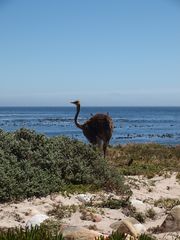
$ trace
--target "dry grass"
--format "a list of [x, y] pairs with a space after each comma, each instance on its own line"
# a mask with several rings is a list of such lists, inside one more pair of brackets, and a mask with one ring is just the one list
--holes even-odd
[[[144, 175], [148, 177], [152, 177], [157, 174], [160, 175], [170, 171], [180, 172], [180, 145], [174, 146], [168, 146], [157, 144], [152, 143], [148, 144], [130, 144], [109, 148], [108, 155], [108, 161], [117, 168], [118, 168], [121, 173], [125, 175]], [[128, 163], [133, 162], [130, 164]], [[180, 178], [180, 175], [176, 175], [179, 176]]]

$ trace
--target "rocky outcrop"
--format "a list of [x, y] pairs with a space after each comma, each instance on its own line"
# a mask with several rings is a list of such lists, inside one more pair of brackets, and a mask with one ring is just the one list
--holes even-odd
[[180, 231], [180, 205], [178, 205], [171, 209], [171, 210], [168, 214], [166, 218], [162, 224], [159, 229], [159, 232], [171, 232]]
[[146, 231], [145, 227], [134, 218], [126, 218], [122, 220], [113, 224], [111, 224], [111, 227], [119, 233], [123, 233], [128, 234], [131, 236], [135, 237], [136, 238], [140, 235]]

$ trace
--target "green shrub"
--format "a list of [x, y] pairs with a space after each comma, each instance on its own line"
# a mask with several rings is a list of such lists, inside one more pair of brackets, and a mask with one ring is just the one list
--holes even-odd
[[143, 235], [140, 235], [139, 240], [155, 240], [157, 239], [153, 236], [145, 234], [141, 234]]
[[[49, 228], [46, 227], [46, 225], [43, 225], [39, 227], [30, 228], [32, 229], [24, 228], [26, 229], [20, 228], [14, 228], [2, 231], [1, 229], [0, 233], [0, 240], [64, 240], [64, 237], [56, 231], [50, 231]], [[98, 240], [124, 240], [126, 239], [126, 235], [124, 234], [120, 234], [116, 232], [114, 232], [109, 236], [107, 237], [101, 236], [95, 239]], [[142, 240], [155, 240], [155, 238], [149, 235], [143, 234], [137, 239]]]
[[7, 201], [15, 199], [18, 200], [33, 196], [42, 197], [54, 192], [65, 191], [68, 186], [91, 185], [93, 189], [101, 189], [103, 188], [109, 191], [116, 191], [123, 194], [130, 194], [129, 188], [124, 183], [123, 177], [102, 158], [98, 152], [88, 145], [73, 139], [62, 136], [49, 138], [26, 129], [21, 129], [13, 133], [0, 132], [0, 202]]
[[26, 228], [26, 229], [21, 228], [9, 229], [6, 231], [1, 231], [0, 234], [0, 240], [43, 240], [64, 240], [64, 239], [62, 235], [57, 233], [55, 235], [48, 231], [47, 231], [45, 227], [35, 227], [30, 229]]
[[51, 215], [55, 217], [60, 220], [63, 218], [72, 217], [70, 216], [78, 210], [78, 207], [75, 205], [67, 205], [65, 206], [61, 204], [57, 204], [59, 205], [54, 205], [53, 209], [48, 212], [48, 215]]
[[110, 199], [105, 200], [107, 201], [103, 201], [103, 202], [96, 205], [97, 207], [106, 208], [115, 209], [119, 209], [124, 207], [128, 207], [130, 203], [127, 199], [122, 200], [110, 198]]
[[[124, 234], [120, 234], [116, 232], [112, 233], [109, 237], [105, 238], [104, 236], [100, 236], [100, 237], [96, 239], [98, 240], [126, 240], [127, 238], [128, 237]], [[150, 235], [145, 234], [141, 234], [143, 235], [140, 235], [138, 239], [141, 240], [155, 240], [156, 238]]]

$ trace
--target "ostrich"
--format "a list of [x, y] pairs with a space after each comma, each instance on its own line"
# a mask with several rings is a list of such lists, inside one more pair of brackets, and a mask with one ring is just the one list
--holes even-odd
[[76, 109], [77, 109], [74, 119], [75, 125], [83, 131], [83, 133], [88, 140], [91, 144], [95, 145], [97, 144], [100, 148], [103, 142], [103, 147], [104, 159], [106, 155], [106, 150], [109, 142], [111, 138], [113, 130], [113, 122], [111, 118], [108, 114], [103, 114], [97, 113], [99, 114], [94, 115], [82, 125], [78, 123], [77, 119], [80, 111], [80, 101], [76, 100], [78, 101], [71, 102], [71, 103], [76, 105]]

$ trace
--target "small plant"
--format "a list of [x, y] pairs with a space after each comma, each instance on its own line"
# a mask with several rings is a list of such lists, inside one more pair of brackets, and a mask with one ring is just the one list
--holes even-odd
[[169, 198], [160, 198], [160, 199], [155, 201], [154, 204], [154, 206], [164, 208], [167, 210], [171, 210], [174, 206], [180, 205], [180, 200], [176, 198], [173, 199]]
[[130, 203], [129, 201], [122, 199], [115, 199], [111, 198], [109, 199], [108, 199], [104, 201], [103, 202], [96, 205], [97, 207], [106, 208], [115, 209], [119, 209], [125, 207], [127, 207]]
[[[131, 238], [130, 236], [128, 239], [126, 234], [122, 234], [115, 232], [114, 232], [109, 236], [107, 237], [101, 236], [95, 239], [98, 240], [122, 240], [131, 239]], [[144, 234], [143, 234], [139, 236], [138, 240], [156, 240], [156, 238], [150, 235]], [[132, 237], [133, 240], [135, 238], [133, 237]]]
[[140, 212], [134, 212], [133, 217], [139, 221], [140, 223], [144, 223], [146, 219], [146, 215], [144, 213]]
[[143, 234], [141, 234], [138, 240], [156, 240], [156, 238], [151, 235]]
[[53, 215], [55, 218], [59, 219], [68, 218], [66, 217], [71, 217], [71, 215], [77, 211], [77, 206], [73, 205], [68, 206], [70, 205], [65, 206], [61, 204], [57, 205], [54, 205], [54, 208], [48, 212], [49, 215]]
[[146, 216], [147, 217], [154, 220], [156, 216], [156, 213], [154, 209], [152, 208], [151, 208], [147, 210], [145, 214]]
[[30, 229], [26, 228], [27, 229], [19, 228], [9, 229], [6, 231], [1, 231], [0, 234], [0, 240], [43, 240], [64, 240], [62, 234], [58, 234], [57, 231], [55, 235], [54, 235], [50, 232], [44, 227], [35, 227]]
[[54, 236], [57, 235], [57, 232], [60, 232], [61, 226], [64, 225], [64, 224], [65, 223], [60, 220], [59, 220], [52, 218], [48, 218], [50, 219], [46, 219], [42, 224], [41, 222], [41, 227], [44, 228]]
[[126, 235], [122, 233], [122, 234], [115, 232], [114, 232], [109, 236], [107, 237], [101, 236], [95, 239], [98, 240], [125, 240], [126, 239]]

